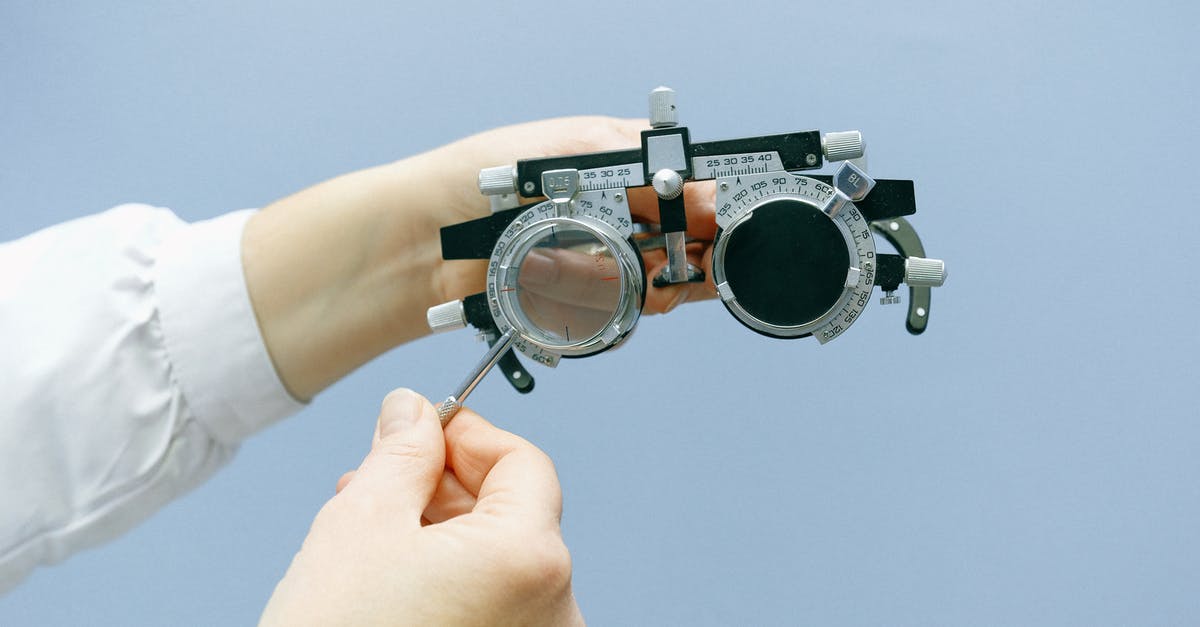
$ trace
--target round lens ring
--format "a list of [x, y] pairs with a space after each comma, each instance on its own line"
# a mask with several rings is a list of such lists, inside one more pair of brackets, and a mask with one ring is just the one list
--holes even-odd
[[850, 263], [844, 237], [832, 220], [811, 205], [797, 200], [781, 199], [770, 201], [755, 209], [751, 217], [727, 234], [727, 246], [724, 257], [724, 268], [728, 283], [743, 308], [755, 318], [777, 327], [795, 327], [810, 323], [820, 318], [836, 305], [845, 288], [844, 284]]
[[513, 345], [517, 351], [538, 362], [553, 365], [562, 357], [582, 357], [594, 354], [620, 344], [633, 328], [640, 316], [644, 295], [644, 274], [641, 256], [626, 234], [600, 219], [585, 215], [559, 216], [550, 212], [552, 206], [531, 209], [502, 234], [493, 251], [488, 270], [489, 309], [500, 331], [515, 329], [519, 338]]
[[516, 278], [517, 314], [529, 334], [534, 334], [545, 344], [567, 346], [591, 339], [602, 333], [617, 314], [621, 304], [622, 279], [616, 258], [610, 248], [594, 233], [572, 225], [551, 225], [538, 232], [525, 243], [515, 260], [517, 269]]

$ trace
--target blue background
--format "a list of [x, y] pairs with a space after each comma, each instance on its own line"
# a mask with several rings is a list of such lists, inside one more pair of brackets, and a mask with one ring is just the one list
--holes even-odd
[[[806, 129], [861, 129], [869, 141], [874, 176], [917, 180], [917, 225], [930, 255], [948, 260], [951, 280], [934, 295], [930, 330], [918, 339], [903, 331], [904, 307], [870, 306], [851, 332], [832, 343], [770, 341], [742, 328], [714, 301], [645, 320], [623, 349], [544, 371], [532, 396], [519, 397], [497, 376], [484, 381], [471, 403], [491, 419], [537, 443], [556, 459], [566, 495], [565, 535], [575, 561], [575, 592], [592, 624], [1098, 625], [1200, 623], [1200, 414], [1195, 405], [1200, 207], [1198, 5], [1185, 2], [854, 3], [550, 2], [500, 3], [304, 2], [5, 2], [0, 3], [0, 239], [131, 200], [169, 206], [190, 220], [263, 204], [332, 175], [414, 154], [473, 132], [518, 121], [581, 113], [644, 116], [646, 92], [661, 83], [677, 89], [682, 120], [698, 140]], [[0, 625], [253, 623], [339, 475], [361, 461], [382, 396], [397, 385], [443, 397], [483, 352], [467, 331], [403, 345], [335, 386], [300, 414], [247, 442], [230, 467], [119, 540], [40, 571], [0, 601]]]

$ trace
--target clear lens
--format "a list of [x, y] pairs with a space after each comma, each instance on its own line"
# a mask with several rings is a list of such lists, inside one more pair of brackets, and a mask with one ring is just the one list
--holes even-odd
[[620, 306], [623, 282], [617, 260], [612, 251], [593, 233], [579, 228], [560, 224], [545, 229], [531, 239], [518, 263], [516, 286], [519, 309], [518, 313], [528, 332], [535, 334], [545, 343], [565, 346], [588, 340], [600, 334], [616, 316]]

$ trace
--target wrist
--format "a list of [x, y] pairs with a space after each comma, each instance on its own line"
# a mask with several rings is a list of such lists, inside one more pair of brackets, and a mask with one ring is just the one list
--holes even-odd
[[243, 238], [243, 268], [259, 325], [276, 369], [288, 390], [299, 399], [307, 399], [369, 360], [395, 346], [428, 333], [424, 315], [428, 307], [465, 288], [475, 274], [482, 283], [482, 268], [442, 261], [438, 228], [487, 211], [480, 197], [472, 208], [455, 195], [462, 175], [439, 165], [447, 156], [438, 151], [340, 176], [271, 204], [249, 220]]
[[396, 172], [392, 179], [398, 182], [397, 196], [404, 196], [409, 204], [399, 213], [391, 216], [390, 228], [406, 234], [406, 246], [420, 262], [420, 268], [407, 270], [417, 272], [427, 293], [423, 299], [405, 299], [410, 307], [419, 300], [419, 305], [412, 312], [419, 320], [422, 335], [426, 334], [424, 314], [429, 306], [460, 298], [483, 290], [486, 265], [484, 260], [444, 260], [442, 256], [440, 231], [442, 227], [486, 216], [489, 212], [487, 200], [478, 192], [477, 179], [480, 166], [476, 162], [479, 156], [466, 141], [459, 141], [387, 166]]

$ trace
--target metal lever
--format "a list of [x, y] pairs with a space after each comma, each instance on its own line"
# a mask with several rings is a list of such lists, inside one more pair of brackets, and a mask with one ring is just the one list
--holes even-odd
[[[908, 221], [900, 216], [886, 220], [871, 222], [871, 228], [889, 241], [903, 257], [925, 257], [925, 251], [921, 241], [915, 230]], [[924, 332], [928, 324], [931, 296], [931, 288], [927, 286], [910, 286], [909, 312], [906, 322], [906, 328], [912, 335], [918, 335]], [[899, 302], [893, 295], [886, 295], [887, 302]]]
[[463, 402], [483, 378], [496, 364], [517, 338], [515, 329], [510, 329], [501, 336], [475, 368], [463, 381], [454, 394], [446, 398], [438, 407], [438, 413], [441, 424], [444, 428], [453, 418], [461, 408]]

